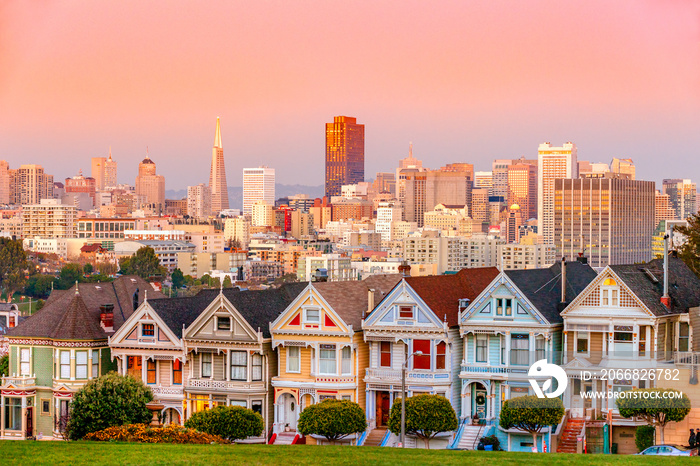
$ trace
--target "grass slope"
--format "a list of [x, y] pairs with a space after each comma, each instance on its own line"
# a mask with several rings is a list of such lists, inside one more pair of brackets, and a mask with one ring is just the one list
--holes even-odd
[[632, 456], [545, 454], [432, 450], [422, 450], [369, 447], [236, 445], [232, 446], [208, 445], [185, 445], [65, 442], [0, 441], [1, 464], [5, 466], [16, 465], [77, 465], [81, 464], [120, 465], [142, 465], [215, 464], [231, 463], [236, 464], [334, 464], [370, 464], [374, 465], [409, 464], [413, 466], [423, 464], [447, 465], [474, 462], [495, 464], [564, 465], [600, 463], [621, 465], [634, 464], [676, 464], [693, 460], [688, 458], [659, 458]]

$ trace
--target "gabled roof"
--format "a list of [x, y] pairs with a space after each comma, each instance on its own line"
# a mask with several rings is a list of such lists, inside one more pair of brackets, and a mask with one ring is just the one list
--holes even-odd
[[700, 306], [700, 280], [687, 266], [681, 259], [669, 257], [669, 295], [671, 299], [671, 309], [667, 309], [661, 302], [664, 278], [663, 273], [663, 259], [655, 259], [645, 264], [621, 265], [611, 265], [610, 267], [613, 271], [644, 304], [657, 316], [682, 313], [686, 312], [691, 308]]
[[[307, 283], [286, 283], [278, 288], [262, 290], [239, 291], [235, 288], [223, 289], [224, 295], [254, 330], [260, 329], [264, 338], [271, 338], [269, 323], [274, 321], [301, 292], [306, 288]], [[202, 311], [218, 296], [220, 290], [203, 290], [194, 297], [202, 300], [203, 304]]]
[[178, 338], [182, 338], [182, 333], [183, 325], [186, 327], [190, 325], [209, 304], [211, 302], [198, 296], [190, 297], [166, 298], [152, 300], [148, 298], [148, 304], [158, 315], [167, 326]]
[[344, 322], [355, 330], [360, 330], [363, 316], [368, 310], [369, 289], [375, 290], [374, 302], [375, 306], [401, 281], [401, 274], [379, 274], [373, 275], [361, 281], [326, 282], [313, 283], [313, 286]]
[[[114, 327], [116, 331], [134, 311], [133, 302], [133, 296], [138, 290], [138, 303], [142, 303], [146, 289], [149, 297], [158, 298], [165, 297], [159, 292], [154, 290], [149, 283], [137, 276], [123, 276], [110, 283], [84, 283], [78, 285], [80, 299], [88, 313], [81, 318], [86, 321], [73, 326], [69, 323], [82, 309], [75, 308], [81, 305], [73, 303], [75, 296], [75, 284], [70, 290], [53, 290], [43, 308], [7, 332], [7, 337], [52, 338], [56, 339], [83, 340], [106, 340], [108, 335], [100, 326], [100, 306], [107, 304], [114, 304]], [[100, 328], [96, 331], [94, 325]]]
[[[561, 323], [563, 320], [560, 313], [563, 308], [561, 304], [561, 263], [558, 262], [548, 268], [541, 269], [509, 270], [504, 272], [523, 294], [550, 323]], [[575, 299], [598, 274], [587, 264], [583, 264], [577, 261], [573, 261], [566, 264], [566, 302], [569, 303]]]
[[500, 273], [496, 267], [485, 267], [483, 268], [470, 268], [462, 269], [458, 273], [450, 275], [441, 275], [417, 277], [407, 277], [405, 280], [411, 287], [431, 309], [441, 321], [446, 317], [449, 326], [455, 326], [459, 324], [459, 299], [466, 299], [473, 301]]

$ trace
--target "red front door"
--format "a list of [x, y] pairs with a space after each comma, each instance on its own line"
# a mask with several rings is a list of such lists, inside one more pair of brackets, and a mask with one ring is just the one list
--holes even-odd
[[34, 436], [33, 433], [33, 407], [28, 407], [26, 411], [26, 426], [25, 437], [27, 438], [31, 438]]

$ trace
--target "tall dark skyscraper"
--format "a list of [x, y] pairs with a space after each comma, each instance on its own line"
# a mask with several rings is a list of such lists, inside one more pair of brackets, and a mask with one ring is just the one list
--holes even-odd
[[333, 123], [326, 123], [326, 169], [325, 192], [326, 196], [339, 196], [341, 192], [341, 186], [345, 184], [352, 184], [364, 181], [364, 125], [356, 124], [356, 118], [343, 116], [336, 116]]

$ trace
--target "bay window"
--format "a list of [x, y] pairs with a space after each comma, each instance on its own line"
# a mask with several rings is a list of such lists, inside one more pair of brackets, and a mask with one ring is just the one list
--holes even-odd
[[252, 381], [261, 381], [263, 376], [263, 360], [262, 355], [256, 353], [252, 355], [251, 359], [252, 361]]
[[332, 375], [337, 374], [336, 349], [335, 345], [320, 345], [320, 352], [319, 373]]
[[75, 379], [87, 379], [88, 369], [88, 355], [87, 351], [78, 351], [75, 353], [76, 359], [76, 368]]
[[436, 352], [435, 369], [446, 369], [446, 346], [445, 342], [439, 342], [436, 346]]
[[60, 351], [59, 367], [60, 379], [70, 379], [71, 370], [70, 365], [70, 351]]
[[529, 365], [529, 360], [528, 354], [529, 352], [529, 335], [525, 334], [511, 334], [511, 348], [510, 363], [513, 365]]
[[341, 355], [341, 373], [344, 375], [348, 375], [352, 373], [352, 362], [351, 353], [352, 355], [351, 347], [347, 346], [342, 348]]
[[210, 378], [212, 375], [212, 353], [201, 353], [201, 376], [204, 378]]
[[156, 361], [152, 360], [147, 360], [147, 384], [156, 384]]
[[4, 429], [9, 430], [21, 430], [22, 418], [22, 413], [21, 398], [5, 398], [5, 422]]
[[173, 384], [176, 385], [181, 385], [182, 383], [182, 363], [179, 359], [175, 359], [172, 363], [172, 376]]
[[422, 369], [431, 370], [431, 340], [413, 340], [413, 353], [422, 352], [422, 355], [417, 355], [413, 356], [413, 369]]
[[31, 358], [31, 348], [20, 348], [20, 376], [30, 376], [31, 374], [30, 362]]
[[230, 376], [231, 380], [236, 380], [243, 381], [247, 380], [247, 351], [230, 351], [231, 367], [231, 372]]
[[536, 360], [546, 359], [545, 338], [541, 336], [538, 336], [535, 341], [535, 344]]
[[92, 353], [92, 366], [91, 368], [92, 378], [96, 378], [99, 377], [99, 351], [97, 350], [93, 350]]
[[475, 361], [479, 363], [483, 363], [487, 362], [488, 337], [487, 335], [476, 335], [476, 357]]
[[380, 350], [379, 367], [388, 367], [390, 368], [392, 364], [391, 360], [392, 352], [392, 342], [380, 342]]

